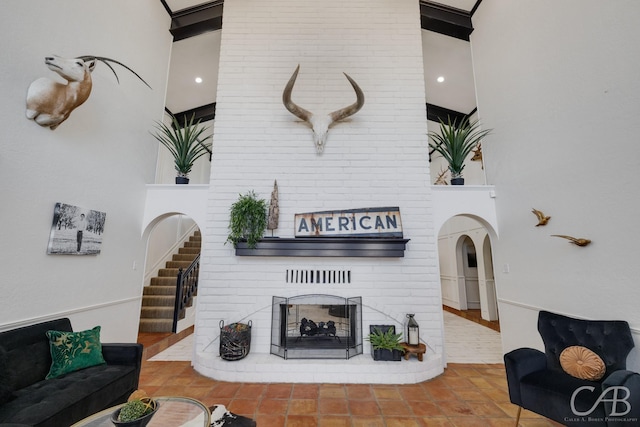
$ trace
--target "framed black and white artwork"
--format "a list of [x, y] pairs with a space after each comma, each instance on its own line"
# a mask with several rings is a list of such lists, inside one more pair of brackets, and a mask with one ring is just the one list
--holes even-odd
[[106, 216], [106, 213], [59, 202], [55, 204], [51, 229], [47, 252], [49, 254], [74, 255], [95, 255], [100, 254]]

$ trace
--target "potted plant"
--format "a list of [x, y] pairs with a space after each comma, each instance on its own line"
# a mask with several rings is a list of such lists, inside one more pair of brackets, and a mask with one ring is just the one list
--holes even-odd
[[467, 157], [483, 138], [491, 132], [491, 129], [479, 130], [479, 120], [471, 121], [466, 116], [458, 125], [455, 118], [452, 123], [450, 116], [446, 124], [440, 119], [440, 128], [439, 132], [430, 131], [428, 135], [431, 140], [429, 144], [430, 148], [437, 152], [448, 162], [451, 175], [451, 185], [464, 185], [464, 179], [462, 176], [462, 172], [465, 166], [465, 161]]
[[258, 242], [263, 236], [267, 226], [267, 202], [263, 199], [258, 199], [253, 191], [249, 191], [246, 195], [240, 195], [238, 200], [231, 205], [230, 212], [229, 233], [227, 241], [232, 243], [236, 247], [239, 242], [246, 239], [248, 248], [254, 249]]
[[114, 425], [120, 427], [143, 427], [147, 425], [158, 408], [158, 405], [156, 401], [148, 397], [142, 397], [140, 398], [130, 398], [123, 406], [112, 413], [111, 420]]
[[188, 121], [185, 115], [181, 125], [175, 116], [171, 115], [172, 123], [171, 127], [161, 122], [156, 122], [156, 126], [157, 132], [152, 135], [169, 150], [174, 158], [175, 170], [177, 171], [176, 184], [186, 184], [189, 182], [188, 175], [191, 171], [195, 161], [202, 156], [208, 153], [211, 154], [211, 143], [207, 144], [201, 142], [211, 136], [202, 136], [209, 127], [200, 127], [200, 119], [194, 121], [195, 115], [194, 113]]
[[402, 334], [396, 334], [394, 325], [370, 325], [370, 334], [365, 339], [371, 343], [372, 347], [371, 353], [374, 360], [395, 361], [400, 361], [404, 350], [401, 341]]

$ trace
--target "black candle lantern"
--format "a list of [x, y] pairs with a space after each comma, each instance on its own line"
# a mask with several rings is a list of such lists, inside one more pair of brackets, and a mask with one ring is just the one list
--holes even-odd
[[407, 338], [407, 344], [416, 346], [420, 343], [419, 336], [419, 326], [414, 318], [414, 314], [407, 314], [407, 318], [409, 319], [407, 323], [407, 330], [406, 334]]

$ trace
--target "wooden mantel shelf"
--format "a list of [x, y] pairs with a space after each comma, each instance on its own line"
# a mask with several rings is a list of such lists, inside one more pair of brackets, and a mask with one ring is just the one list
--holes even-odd
[[259, 256], [282, 257], [382, 257], [386, 258], [395, 257], [404, 257], [406, 243], [411, 239], [393, 238], [263, 238], [254, 249], [248, 248], [246, 242], [239, 242], [236, 247], [236, 256]]

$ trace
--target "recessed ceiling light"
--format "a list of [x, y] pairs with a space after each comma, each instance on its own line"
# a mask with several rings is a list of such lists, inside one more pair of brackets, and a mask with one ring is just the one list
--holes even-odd
[[203, 81], [201, 77], [196, 77], [195, 80], [196, 83], [202, 83], [202, 81]]
[[445, 78], [443, 76], [440, 76], [437, 78], [437, 82], [441, 83], [444, 82]]

